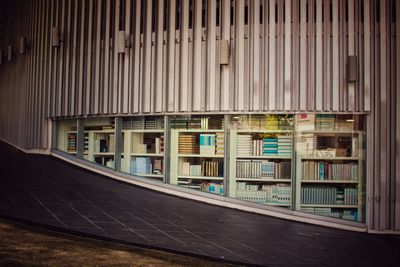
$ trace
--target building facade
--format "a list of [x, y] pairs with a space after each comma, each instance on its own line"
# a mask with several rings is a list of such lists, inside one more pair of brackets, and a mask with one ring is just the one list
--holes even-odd
[[[76, 157], [107, 165], [107, 156], [111, 158], [111, 167], [118, 171], [131, 173], [133, 164], [138, 167], [141, 160], [146, 167], [146, 152], [158, 154], [153, 144], [163, 141], [163, 162], [150, 160], [152, 176], [156, 165], [162, 164], [162, 181], [167, 184], [189, 184], [199, 176], [208, 176], [207, 184], [194, 182], [193, 187], [224, 187], [223, 200], [237, 198], [240, 190], [243, 201], [256, 197], [246, 191], [266, 191], [279, 186], [292, 191], [288, 205], [294, 217], [311, 208], [316, 215], [313, 219], [324, 221], [324, 213], [359, 217], [354, 220], [370, 231], [396, 232], [400, 230], [400, 110], [400, 53], [399, 30], [400, 4], [393, 0], [271, 0], [267, 1], [223, 0], [159, 0], [145, 1], [123, 0], [64, 0], [26, 1], [4, 1], [0, 13], [0, 138], [25, 150], [43, 153], [75, 147]], [[287, 136], [292, 136], [291, 149], [287, 158], [290, 164], [290, 184], [282, 187], [264, 177], [264, 184], [243, 176], [240, 183], [238, 173], [249, 164], [263, 164], [255, 159], [285, 165], [285, 157], [267, 155]], [[218, 132], [224, 136], [222, 154], [218, 157], [218, 143], [212, 157], [185, 157], [188, 151], [180, 149], [183, 143], [195, 143], [188, 154], [197, 154], [210, 133], [218, 140]], [[356, 167], [357, 179], [349, 178], [332, 179], [331, 166], [343, 168]], [[240, 158], [238, 142], [241, 138], [251, 142], [249, 155]], [[320, 182], [324, 185], [303, 185], [303, 180], [324, 180], [325, 174], [338, 184]], [[354, 208], [344, 205], [352, 190], [357, 190]], [[136, 140], [142, 145], [149, 142], [144, 150], [132, 151], [139, 146], [126, 144]], [[313, 158], [304, 153], [304, 144], [313, 146]], [[265, 207], [275, 213], [288, 214], [287, 209]], [[321, 199], [303, 199], [310, 191], [321, 192], [314, 197]], [[305, 167], [317, 169], [316, 178], [304, 171]], [[113, 153], [96, 161], [96, 150], [98, 152]], [[326, 205], [332, 188], [334, 206]], [[163, 127], [145, 128], [149, 125], [160, 123]], [[133, 160], [127, 159], [127, 151], [130, 147]], [[210, 173], [215, 168], [215, 175], [202, 173], [207, 168]], [[196, 166], [200, 166], [200, 175], [194, 175]], [[288, 123], [289, 128], [280, 128], [280, 123]], [[114, 146], [112, 151], [100, 148]], [[107, 131], [115, 134], [110, 140]], [[221, 183], [211, 177], [221, 177]], [[139, 129], [152, 131], [134, 132]]]

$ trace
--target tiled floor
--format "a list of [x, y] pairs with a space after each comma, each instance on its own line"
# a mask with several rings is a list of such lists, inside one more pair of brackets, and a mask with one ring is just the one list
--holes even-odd
[[400, 236], [376, 235], [350, 232], [315, 226], [213, 206], [179, 198], [155, 192], [119, 182], [85, 171], [48, 156], [26, 155], [5, 144], [0, 141], [0, 214], [64, 229], [137, 244], [249, 264], [272, 266], [314, 265], [323, 266], [398, 266], [400, 247]]

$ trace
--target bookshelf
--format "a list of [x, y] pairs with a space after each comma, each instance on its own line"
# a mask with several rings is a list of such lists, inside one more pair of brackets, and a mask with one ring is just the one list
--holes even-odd
[[180, 186], [220, 195], [224, 195], [224, 116], [177, 116], [171, 119], [171, 156], [170, 183]]
[[[77, 125], [76, 121], [68, 120], [67, 121], [63, 121], [59, 123], [58, 127], [57, 146], [58, 149], [72, 155], [77, 155], [78, 143]], [[84, 154], [88, 155], [88, 150], [89, 136], [87, 132], [85, 132], [84, 135]]]
[[122, 171], [130, 174], [162, 181], [164, 180], [164, 117], [148, 117], [123, 118], [122, 127], [124, 143], [123, 147], [124, 155], [122, 161]]
[[318, 114], [301, 114], [297, 117], [296, 128], [297, 132], [296, 151], [296, 209], [320, 215], [355, 221], [363, 221], [364, 212], [363, 197], [363, 179], [364, 175], [363, 166], [363, 154], [364, 132], [359, 121], [350, 115]]
[[114, 129], [112, 129], [108, 126], [100, 126], [95, 130], [89, 129], [85, 130], [85, 134], [87, 134], [88, 138], [88, 143], [87, 156], [85, 152], [84, 159], [103, 165], [110, 168], [114, 168], [115, 144], [115, 134]]
[[64, 148], [65, 146], [65, 151], [70, 154], [76, 154], [77, 152], [77, 132], [75, 131], [66, 131], [65, 134], [65, 141]]
[[231, 161], [229, 172], [230, 178], [229, 196], [239, 199], [269, 205], [283, 207], [291, 207], [293, 135], [293, 116], [287, 115], [242, 115], [240, 116], [232, 116], [230, 123], [230, 142], [229, 153]]

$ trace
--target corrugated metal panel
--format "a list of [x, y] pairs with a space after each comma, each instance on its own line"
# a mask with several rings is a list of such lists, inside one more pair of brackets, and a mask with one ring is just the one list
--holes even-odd
[[[395, 146], [396, 168], [394, 178], [395, 176], [395, 186], [396, 190], [395, 195], [395, 230], [400, 230], [400, 105], [398, 104], [394, 106], [396, 106], [396, 129]], [[396, 102], [400, 104], [400, 43], [400, 38], [398, 38], [400, 35], [400, 4], [396, 2], [396, 25], [395, 23], [396, 31], [396, 64]]]

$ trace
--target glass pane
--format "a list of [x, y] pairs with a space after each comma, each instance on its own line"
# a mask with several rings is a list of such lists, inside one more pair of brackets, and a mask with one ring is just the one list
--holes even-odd
[[153, 179], [163, 181], [164, 177], [164, 117], [160, 116], [149, 116], [147, 117], [142, 117], [124, 118], [122, 122], [122, 128], [124, 143], [123, 148], [122, 171], [128, 173], [139, 176]]
[[216, 116], [175, 116], [171, 118], [171, 155], [170, 178], [170, 183], [179, 186], [216, 194], [224, 195], [224, 187], [223, 183], [224, 177], [224, 116], [214, 115]]
[[265, 114], [263, 115], [240, 115], [232, 116], [229, 124], [230, 132], [230, 181], [229, 196], [239, 199], [269, 205], [284, 207], [291, 207], [292, 175], [292, 157], [293, 135], [293, 115], [283, 115]]
[[77, 120], [60, 120], [58, 121], [57, 122], [57, 149], [68, 153], [76, 156], [77, 152]]
[[84, 125], [85, 140], [84, 159], [97, 163], [110, 168], [114, 169], [115, 165], [114, 159], [115, 147], [115, 129], [114, 118], [98, 118], [94, 119], [85, 119], [85, 127]]
[[296, 183], [296, 209], [320, 215], [361, 222], [365, 222], [365, 171], [364, 164], [365, 152], [364, 148], [365, 132], [364, 116], [358, 115], [312, 114], [298, 114], [296, 119], [297, 123], [296, 128], [297, 138], [296, 147], [296, 168], [297, 172]]

